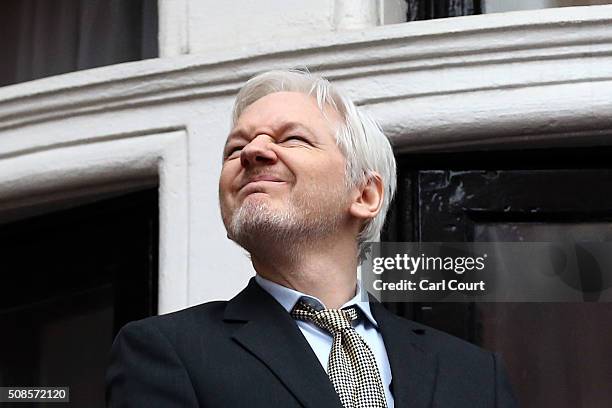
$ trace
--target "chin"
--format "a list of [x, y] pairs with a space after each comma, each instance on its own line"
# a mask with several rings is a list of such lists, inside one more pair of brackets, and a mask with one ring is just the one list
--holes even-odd
[[270, 201], [271, 199], [270, 195], [264, 192], [253, 192], [255, 193], [251, 193], [244, 197], [242, 201], [241, 206], [244, 206], [246, 202], [247, 203], [252, 202], [259, 202]]
[[252, 197], [247, 200], [243, 201], [242, 205], [233, 213], [231, 218], [230, 229], [233, 235], [237, 237], [241, 235], [249, 236], [262, 235], [263, 236], [281, 234], [295, 224], [295, 213], [284, 206], [273, 205], [268, 196], [258, 195], [261, 197]]

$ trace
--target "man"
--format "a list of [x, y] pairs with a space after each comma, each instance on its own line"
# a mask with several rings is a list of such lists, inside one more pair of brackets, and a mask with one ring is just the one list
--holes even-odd
[[358, 110], [349, 99], [320, 77], [299, 71], [272, 71], [250, 79], [238, 94], [234, 109], [233, 126], [225, 147], [219, 186], [221, 213], [229, 237], [249, 252], [256, 275], [244, 290], [228, 302], [211, 302], [168, 315], [149, 318], [125, 325], [114, 342], [108, 374], [108, 400], [111, 407], [491, 407], [515, 406], [503, 367], [495, 355], [424, 326], [394, 316], [378, 303], [363, 302], [356, 272], [365, 242], [377, 240], [395, 188], [395, 162], [390, 144], [374, 121]]

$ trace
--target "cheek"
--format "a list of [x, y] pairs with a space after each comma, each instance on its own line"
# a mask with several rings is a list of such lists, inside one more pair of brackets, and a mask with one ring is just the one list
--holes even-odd
[[280, 162], [296, 177], [296, 187], [309, 189], [316, 188], [320, 190], [327, 191], [338, 190], [345, 186], [346, 182], [346, 161], [340, 152], [329, 153], [313, 155], [313, 153], [308, 151], [300, 151], [296, 150], [286, 151], [280, 151], [276, 152]]
[[334, 162], [328, 162], [315, 167], [309, 172], [309, 183], [313, 184], [321, 190], [332, 193], [343, 191], [346, 184], [346, 173], [344, 164], [336, 161]]
[[231, 192], [232, 183], [233, 183], [238, 173], [237, 169], [235, 169], [232, 163], [223, 166], [220, 176], [219, 181], [219, 195], [222, 197], [227, 197]]
[[328, 163], [325, 173], [328, 179], [333, 180], [334, 184], [341, 186], [345, 186], [346, 176], [346, 162], [343, 157], [340, 158], [336, 157]]

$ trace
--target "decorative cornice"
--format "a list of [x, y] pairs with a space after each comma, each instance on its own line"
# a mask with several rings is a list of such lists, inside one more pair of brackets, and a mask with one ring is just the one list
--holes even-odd
[[[273, 68], [303, 66], [323, 74], [339, 83], [361, 104], [374, 111], [402, 150], [408, 150], [420, 143], [444, 145], [459, 143], [453, 136], [476, 139], [501, 128], [509, 139], [526, 134], [582, 133], [592, 131], [607, 133], [612, 127], [612, 86], [612, 6], [592, 6], [464, 17], [386, 26], [365, 30], [262, 45], [257, 48], [234, 50], [207, 56], [187, 56], [149, 60], [105, 67], [37, 80], [0, 89], [0, 130], [25, 126], [29, 124], [104, 111], [120, 110], [197, 98], [203, 99], [234, 94], [248, 78], [259, 72]], [[558, 108], [565, 115], [566, 105], [576, 107], [580, 128], [565, 129], [563, 120], [556, 124], [537, 120], [552, 117], [558, 121]], [[452, 107], [457, 104], [474, 104], [458, 110]], [[577, 119], [569, 113], [568, 120]], [[558, 103], [566, 97], [566, 104]]]

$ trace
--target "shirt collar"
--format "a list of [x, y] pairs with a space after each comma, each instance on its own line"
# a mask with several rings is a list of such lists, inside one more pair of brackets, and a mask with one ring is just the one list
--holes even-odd
[[[323, 309], [325, 306], [322, 301], [315, 297], [281, 285], [266, 279], [257, 274], [255, 279], [259, 286], [267, 292], [274, 298], [290, 313], [293, 308], [298, 301], [303, 298], [310, 304], [317, 309]], [[369, 302], [362, 300], [362, 288], [358, 279], [357, 286], [356, 295], [340, 307], [342, 308], [354, 305], [360, 309], [374, 327], [378, 328], [378, 325], [372, 314]]]

